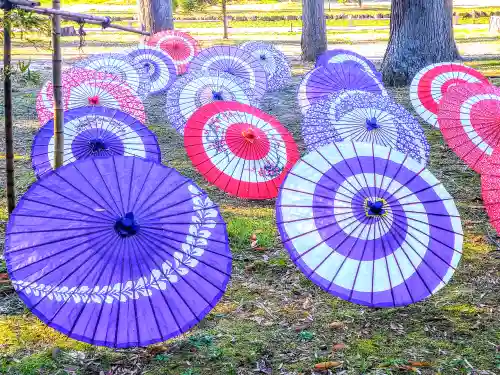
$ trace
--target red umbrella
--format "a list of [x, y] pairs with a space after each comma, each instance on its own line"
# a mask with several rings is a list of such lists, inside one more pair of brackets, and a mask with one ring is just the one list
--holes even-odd
[[482, 192], [483, 202], [490, 219], [491, 224], [500, 235], [500, 149], [496, 149], [489, 159], [489, 163], [483, 168], [483, 173], [481, 177]]
[[410, 87], [410, 98], [414, 108], [421, 118], [432, 126], [439, 127], [437, 120], [438, 106], [440, 101], [449, 88], [459, 84], [470, 83], [488, 83], [488, 80], [479, 72], [462, 64], [446, 62], [427, 66], [418, 73], [414, 78]]
[[168, 53], [173, 60], [176, 66], [178, 75], [185, 73], [189, 64], [193, 59], [201, 50], [201, 48], [197, 40], [187, 33], [175, 30], [166, 30], [154, 34], [146, 40], [147, 44], [161, 49], [165, 52]]
[[211, 183], [230, 194], [241, 198], [252, 199], [269, 199], [277, 196], [279, 187], [287, 172], [295, 163], [299, 157], [298, 149], [292, 137], [285, 127], [273, 117], [252, 106], [236, 102], [213, 102], [198, 109], [189, 119], [186, 126], [184, 136], [186, 150], [193, 164], [204, 177]]
[[[72, 68], [65, 71], [62, 76], [63, 98], [63, 108], [65, 110], [89, 106], [102, 106], [119, 110], [131, 115], [142, 123], [146, 121], [144, 106], [141, 100], [125, 81], [117, 76], [111, 74], [88, 69]], [[41, 125], [43, 125], [53, 117], [53, 87], [52, 82], [48, 81], [42, 88], [37, 98], [37, 111], [39, 119]]]
[[451, 88], [444, 96], [439, 105], [438, 121], [445, 140], [453, 151], [471, 168], [480, 174], [489, 161], [493, 152], [500, 144], [500, 89], [492, 85], [480, 84], [465, 84]]

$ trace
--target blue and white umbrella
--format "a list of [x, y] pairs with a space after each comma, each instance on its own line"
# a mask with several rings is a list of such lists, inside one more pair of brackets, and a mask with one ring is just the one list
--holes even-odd
[[310, 151], [333, 142], [349, 141], [374, 143], [393, 148], [411, 157], [420, 163], [426, 164], [429, 157], [430, 148], [423, 130], [418, 122], [406, 109], [394, 102], [387, 96], [383, 96], [360, 91], [353, 91], [345, 90], [331, 94], [327, 97], [316, 102], [310, 107], [303, 119], [302, 130], [303, 137], [308, 150]]

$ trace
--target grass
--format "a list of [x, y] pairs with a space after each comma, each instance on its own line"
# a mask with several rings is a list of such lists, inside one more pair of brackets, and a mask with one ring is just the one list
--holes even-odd
[[[44, 325], [25, 309], [9, 285], [0, 284], [0, 375], [104, 374], [247, 375], [258, 373], [257, 369], [271, 368], [274, 373], [285, 375], [312, 374], [313, 365], [320, 362], [338, 361], [343, 363], [337, 373], [360, 375], [401, 374], [408, 363], [417, 362], [427, 365], [418, 369], [422, 375], [493, 374], [500, 373], [500, 312], [498, 238], [490, 226], [482, 205], [479, 176], [466, 168], [445, 144], [439, 131], [423, 125], [431, 147], [430, 170], [442, 181], [457, 203], [466, 235], [462, 262], [449, 285], [429, 300], [401, 309], [367, 309], [330, 296], [312, 283], [293, 265], [279, 240], [275, 224], [274, 201], [250, 202], [237, 200], [208, 185], [193, 168], [184, 151], [182, 139], [166, 123], [163, 115], [164, 97], [155, 97], [147, 101], [149, 125], [159, 139], [163, 160], [200, 185], [220, 207], [227, 225], [233, 257], [233, 275], [226, 293], [214, 310], [196, 327], [186, 334], [167, 342], [140, 349], [120, 350], [98, 348], [69, 339]], [[16, 189], [19, 198], [34, 180], [29, 157], [32, 138], [38, 128], [34, 97], [41, 84], [19, 80], [14, 83]], [[301, 76], [295, 76], [292, 83], [281, 92], [267, 95], [261, 107], [278, 118], [291, 132], [304, 153], [300, 135], [300, 114], [295, 104], [295, 92]], [[465, 62], [490, 77], [500, 77], [500, 60], [491, 58], [477, 59]], [[390, 89], [391, 97], [411, 111], [407, 88]], [[0, 235], [4, 234], [6, 221], [5, 193], [0, 187]], [[85, 53], [103, 50], [102, 40], [89, 34]], [[35, 56], [37, 52], [19, 43], [15, 52]], [[301, 74], [309, 68], [294, 59], [293, 71]], [[118, 32], [113, 39], [123, 38], [122, 43], [134, 42]], [[332, 346], [343, 342], [345, 349], [332, 351]], [[49, 78], [49, 71], [42, 71], [42, 80]], [[5, 263], [0, 260], [0, 273], [5, 272]], [[0, 186], [5, 186], [4, 174], [0, 174]], [[68, 45], [75, 40], [64, 39]]]

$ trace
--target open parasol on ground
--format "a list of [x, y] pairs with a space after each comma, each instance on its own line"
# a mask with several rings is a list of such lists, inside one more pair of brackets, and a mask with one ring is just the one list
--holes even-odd
[[245, 50], [234, 46], [224, 46], [215, 46], [202, 50], [193, 60], [189, 66], [189, 71], [204, 71], [215, 70], [230, 74], [246, 82], [255, 100], [261, 100], [267, 89], [267, 75], [265, 70], [259, 59], [255, 58], [252, 54]]
[[285, 55], [285, 54], [278, 49], [272, 44], [259, 41], [250, 41], [240, 45], [241, 48], [251, 53], [254, 57], [260, 61], [266, 72], [267, 78], [267, 87], [269, 91], [275, 91], [283, 88], [291, 81], [291, 68]]
[[373, 76], [359, 69], [359, 65], [351, 61], [345, 61], [347, 62], [318, 67], [306, 74], [299, 86], [297, 97], [303, 115], [305, 115], [310, 106], [320, 99], [325, 97], [334, 92], [342, 90], [356, 90], [368, 92], [381, 95], [388, 95], [382, 84]]
[[127, 55], [138, 65], [142, 65], [147, 74], [148, 74], [151, 85], [149, 94], [152, 95], [163, 93], [172, 85], [176, 78], [177, 74], [175, 63], [171, 57], [161, 49], [151, 46], [150, 46], [140, 44], [126, 51]]
[[478, 83], [480, 84], [465, 84], [449, 89], [442, 99], [439, 106], [438, 119], [443, 136], [450, 148], [471, 168], [480, 174], [486, 166], [493, 152], [500, 144], [500, 88], [491, 85]]
[[479, 72], [467, 66], [458, 63], [444, 62], [430, 65], [422, 69], [414, 78], [410, 87], [410, 98], [413, 106], [418, 115], [425, 121], [432, 126], [439, 127], [437, 116], [438, 112], [438, 106], [443, 96], [451, 87], [466, 83], [488, 83], [488, 80]]
[[303, 137], [308, 150], [310, 151], [333, 142], [348, 141], [374, 143], [393, 148], [403, 153], [407, 154], [419, 163], [426, 164], [429, 156], [430, 148], [423, 130], [417, 120], [405, 109], [391, 100], [388, 96], [383, 96], [360, 91], [352, 91], [344, 90], [332, 94], [314, 103], [309, 109], [303, 119], [302, 130]]
[[74, 64], [75, 68], [90, 69], [118, 76], [131, 87], [134, 92], [142, 99], [144, 99], [149, 95], [151, 87], [150, 77], [147, 70], [141, 62], [133, 59], [126, 54], [114, 53], [102, 53], [98, 54], [92, 55]]
[[254, 107], [236, 102], [215, 102], [202, 107], [192, 115], [186, 126], [184, 138], [186, 150], [193, 164], [208, 181], [228, 193], [241, 198], [252, 199], [269, 199], [277, 196], [278, 188], [287, 172], [294, 164], [299, 157], [297, 147], [291, 135], [276, 119]]
[[[63, 105], [65, 110], [90, 106], [104, 106], [110, 108], [117, 109], [129, 114], [143, 123], [145, 123], [146, 117], [143, 104], [141, 100], [131, 88], [123, 81], [118, 76], [89, 69], [72, 68], [65, 71], [62, 76], [63, 98]], [[41, 126], [53, 118], [53, 87], [50, 81], [42, 87], [37, 98], [37, 112]]]
[[490, 219], [490, 223], [499, 235], [500, 233], [500, 149], [496, 148], [489, 160], [488, 164], [484, 167], [481, 175], [482, 195], [484, 205]]
[[[142, 157], [157, 162], [161, 162], [161, 154], [155, 134], [138, 120], [123, 112], [114, 109], [98, 107], [82, 107], [64, 112], [64, 157], [63, 164], [68, 164], [80, 159], [91, 157], [121, 155]], [[39, 130], [33, 141], [31, 156], [33, 168], [37, 177], [41, 177], [53, 168], [54, 142], [54, 125], [52, 119]]]
[[460, 260], [463, 241], [462, 227], [458, 212], [453, 200], [441, 183], [424, 167], [407, 156], [392, 149], [374, 144], [343, 142], [328, 145], [306, 155], [292, 168], [282, 185], [276, 206], [278, 227], [285, 246], [294, 262], [305, 275], [328, 292], [345, 300], [372, 307], [391, 307], [402, 306], [417, 302], [435, 293], [450, 280]]
[[148, 345], [179, 335], [194, 326], [213, 308], [224, 292], [231, 273], [231, 258], [225, 225], [216, 206], [194, 183], [174, 170], [142, 158], [115, 156], [83, 159], [55, 170], [34, 184], [22, 198], [10, 218], [7, 230], [5, 255], [8, 271], [15, 289], [28, 308], [45, 323], [72, 338], [92, 344], [121, 348]]
[[369, 60], [363, 56], [352, 51], [343, 49], [335, 49], [327, 51], [317, 58], [316, 67], [325, 66], [332, 64], [342, 63], [346, 61], [350, 61], [358, 64], [361, 69], [368, 73], [376, 78], [381, 81], [382, 79], [381, 73], [378, 72], [374, 64]]
[[245, 82], [232, 75], [218, 71], [193, 71], [179, 78], [168, 91], [166, 105], [166, 113], [171, 125], [181, 134], [184, 134], [184, 128], [187, 121], [196, 110], [204, 105], [214, 101], [237, 101], [246, 104], [256, 105], [250, 90]]
[[173, 59], [177, 69], [177, 74], [182, 74], [186, 72], [189, 64], [193, 59], [201, 50], [201, 48], [197, 40], [187, 33], [175, 30], [165, 30], [154, 34], [145, 40], [147, 44], [159, 48], [164, 51]]

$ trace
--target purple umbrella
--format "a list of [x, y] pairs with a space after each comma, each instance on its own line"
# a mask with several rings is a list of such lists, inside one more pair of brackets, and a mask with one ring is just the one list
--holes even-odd
[[459, 214], [452, 198], [440, 182], [425, 167], [400, 152], [375, 144], [343, 142], [328, 145], [308, 154], [292, 168], [282, 185], [277, 204], [277, 222], [281, 237], [293, 261], [305, 275], [328, 292], [345, 300], [372, 307], [391, 307], [402, 306], [417, 302], [435, 293], [449, 281], [458, 265], [462, 253], [463, 235]]
[[177, 78], [177, 70], [173, 59], [161, 49], [155, 47], [143, 45], [141, 44], [126, 51], [128, 56], [136, 63], [143, 66], [148, 75], [151, 82], [151, 87], [149, 95], [155, 95], [165, 92]]
[[406, 109], [392, 101], [388, 96], [383, 96], [360, 91], [343, 90], [331, 94], [327, 97], [316, 101], [309, 109], [303, 119], [302, 130], [303, 137], [308, 150], [310, 151], [333, 142], [340, 142], [346, 140], [357, 142], [377, 143], [384, 146], [393, 148], [408, 155], [420, 163], [426, 164], [429, 157], [429, 146], [423, 130], [418, 122]]
[[13, 285], [28, 308], [45, 323], [72, 338], [92, 344], [120, 348], [149, 345], [179, 335], [194, 326], [213, 308], [224, 292], [230, 276], [232, 263], [225, 224], [216, 206], [193, 182], [172, 169], [145, 159], [132, 157], [116, 156], [84, 159], [57, 169], [32, 185], [12, 214], [7, 227], [5, 258]]
[[382, 75], [377, 70], [374, 64], [369, 60], [363, 56], [352, 51], [343, 49], [334, 49], [325, 52], [317, 59], [316, 63], [316, 67], [325, 66], [332, 64], [342, 63], [348, 61], [355, 62], [359, 67], [361, 69], [378, 79], [380, 82], [382, 79]]
[[184, 75], [177, 80], [168, 91], [166, 103], [166, 114], [170, 123], [178, 133], [183, 134], [186, 123], [196, 110], [209, 103], [216, 101], [235, 101], [253, 106], [257, 105], [246, 82], [230, 74], [218, 71], [193, 71]]
[[248, 51], [257, 59], [258, 59], [266, 71], [268, 88], [269, 91], [275, 91], [283, 88], [291, 81], [291, 69], [288, 60], [283, 52], [279, 50], [271, 44], [259, 41], [250, 41], [240, 45], [240, 48]]
[[240, 48], [232, 46], [214, 46], [203, 50], [193, 59], [189, 66], [189, 72], [196, 71], [205, 71], [214, 70], [230, 74], [246, 82], [255, 100], [261, 100], [267, 89], [267, 77], [266, 72], [259, 60], [255, 58], [252, 54]]
[[343, 63], [333, 64], [316, 68], [304, 76], [298, 90], [298, 101], [303, 115], [305, 115], [310, 106], [316, 101], [327, 96], [331, 93], [341, 90], [358, 90], [386, 96], [387, 92], [381, 83], [376, 78], [360, 69], [358, 64], [349, 61]]
[[[118, 110], [104, 107], [92, 106], [94, 107], [82, 107], [64, 112], [64, 157], [63, 164], [68, 164], [88, 157], [121, 155], [142, 157], [157, 162], [161, 162], [161, 154], [155, 134], [138, 120], [127, 114]], [[31, 155], [33, 168], [37, 177], [40, 177], [52, 169], [54, 162], [53, 158], [54, 152], [54, 125], [52, 119], [41, 128], [34, 138]]]

